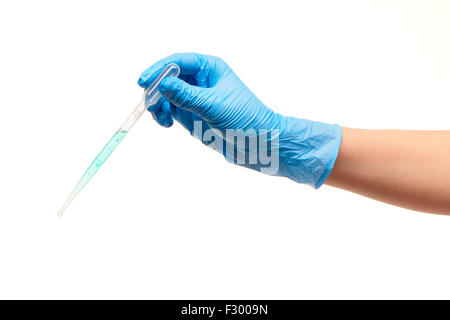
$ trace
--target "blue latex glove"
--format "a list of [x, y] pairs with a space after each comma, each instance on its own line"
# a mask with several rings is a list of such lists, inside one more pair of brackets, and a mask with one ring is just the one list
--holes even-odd
[[[283, 116], [266, 107], [245, 85], [221, 58], [193, 53], [178, 53], [161, 60], [143, 72], [137, 84], [146, 89], [167, 63], [175, 63], [180, 66], [181, 73], [179, 78], [171, 77], [164, 79], [159, 86], [162, 97], [157, 104], [149, 108], [157, 122], [163, 126], [168, 127], [172, 125], [174, 119], [181, 123], [189, 132], [224, 155], [229, 161], [273, 175], [284, 176], [301, 183], [305, 183], [317, 188], [323, 184], [331, 171], [337, 156], [343, 131], [339, 125], [323, 123]], [[243, 145], [236, 142], [242, 136], [258, 139], [256, 145], [249, 142]], [[255, 157], [265, 153], [270, 156], [272, 164], [268, 165], [267, 158], [262, 157], [255, 162]], [[244, 157], [238, 162], [239, 155]], [[216, 135], [211, 138], [211, 132]], [[280, 93], [282, 88], [280, 82]], [[231, 133], [228, 137], [227, 132]]]

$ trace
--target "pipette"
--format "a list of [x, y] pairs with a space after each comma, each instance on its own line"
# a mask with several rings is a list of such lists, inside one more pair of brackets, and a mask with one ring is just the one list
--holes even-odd
[[62, 216], [64, 211], [83, 188], [97, 172], [110, 155], [116, 148], [137, 121], [149, 106], [156, 104], [161, 96], [159, 89], [159, 85], [164, 78], [172, 76], [178, 77], [180, 70], [178, 65], [172, 63], [167, 65], [149, 87], [145, 90], [141, 101], [100, 152], [85, 172], [75, 187], [58, 213], [58, 216]]

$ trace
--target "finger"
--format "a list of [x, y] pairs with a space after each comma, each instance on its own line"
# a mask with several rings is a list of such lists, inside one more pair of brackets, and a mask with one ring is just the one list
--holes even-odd
[[163, 107], [159, 110], [153, 113], [155, 119], [161, 126], [165, 127], [169, 127], [173, 125], [173, 118], [171, 114], [170, 115], [170, 106], [168, 102], [167, 101], [167, 106], [169, 109], [169, 110], [165, 110], [167, 109], [164, 104]]
[[209, 90], [208, 89], [190, 85], [184, 81], [175, 77], [168, 77], [161, 82], [159, 89], [163, 97], [171, 103], [176, 106], [196, 113], [201, 117], [205, 111], [203, 106], [207, 105], [206, 100], [207, 95], [205, 94], [205, 90]]
[[138, 81], [138, 85], [145, 88], [149, 86], [152, 82], [167, 64], [172, 63], [176, 63], [180, 68], [180, 75], [195, 75], [205, 66], [206, 60], [204, 56], [196, 53], [178, 53], [167, 57], [159, 61], [144, 71], [141, 75]]
[[171, 112], [172, 107], [168, 101], [163, 98], [161, 99], [164, 99], [164, 102], [163, 102], [159, 112], [164, 119], [166, 119], [166, 121], [164, 121], [164, 126], [169, 127], [173, 125], [173, 121], [174, 119]]
[[164, 102], [164, 101], [168, 101], [163, 97], [161, 97], [156, 103], [149, 106], [148, 106], [147, 110], [151, 112], [155, 112], [159, 110]]

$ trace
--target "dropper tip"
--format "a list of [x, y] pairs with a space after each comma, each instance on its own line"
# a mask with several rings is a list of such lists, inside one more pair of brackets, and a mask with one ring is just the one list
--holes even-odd
[[58, 211], [57, 215], [58, 217], [62, 217], [63, 216], [64, 208], [62, 208]]

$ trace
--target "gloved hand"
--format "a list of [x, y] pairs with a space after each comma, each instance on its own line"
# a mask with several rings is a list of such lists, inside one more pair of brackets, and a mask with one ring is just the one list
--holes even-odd
[[228, 161], [270, 174], [287, 177], [295, 181], [308, 184], [316, 188], [321, 186], [331, 171], [339, 150], [342, 132], [340, 125], [323, 123], [283, 116], [266, 107], [245, 85], [224, 61], [216, 57], [192, 53], [178, 53], [161, 60], [143, 72], [137, 84], [145, 88], [149, 86], [166, 64], [173, 63], [179, 65], [181, 72], [179, 78], [171, 77], [164, 79], [159, 87], [162, 96], [157, 104], [149, 108], [157, 122], [163, 126], [170, 127], [174, 119], [181, 123], [191, 134], [224, 155]]

